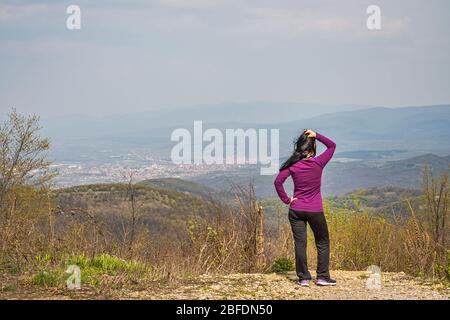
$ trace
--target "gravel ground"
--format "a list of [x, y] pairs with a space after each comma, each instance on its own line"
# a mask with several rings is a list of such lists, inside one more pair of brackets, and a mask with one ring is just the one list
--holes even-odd
[[334, 271], [331, 276], [337, 280], [337, 287], [318, 287], [313, 282], [309, 288], [302, 288], [295, 283], [295, 275], [291, 273], [287, 275], [269, 274], [235, 274], [224, 276], [204, 275], [192, 280], [186, 280], [164, 283], [153, 283], [149, 285], [141, 285], [128, 288], [119, 288], [104, 290], [96, 290], [85, 288], [78, 291], [61, 290], [57, 289], [53, 290], [19, 289], [9, 292], [0, 292], [0, 298], [5, 299], [170, 299], [291, 299], [419, 299], [432, 299], [447, 300], [450, 296], [450, 289], [440, 284], [433, 284], [408, 276], [403, 273], [382, 273], [380, 289], [367, 289], [367, 273], [363, 271]]

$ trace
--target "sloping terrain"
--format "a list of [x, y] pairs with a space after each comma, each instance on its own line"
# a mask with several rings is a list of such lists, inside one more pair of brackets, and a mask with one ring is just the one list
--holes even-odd
[[[201, 215], [209, 211], [204, 209], [213, 204], [211, 202], [189, 193], [137, 183], [134, 188], [135, 212], [138, 224], [146, 228], [155, 235], [165, 236], [170, 235], [179, 235], [183, 233], [185, 224], [188, 216], [194, 213]], [[56, 199], [59, 206], [65, 211], [79, 212], [81, 210], [89, 211], [94, 217], [108, 225], [110, 230], [119, 234], [124, 222], [131, 218], [131, 192], [126, 184], [117, 183], [115, 184], [101, 184], [85, 185], [56, 190]]]
[[138, 183], [138, 185], [146, 186], [161, 189], [166, 189], [187, 194], [198, 197], [208, 200], [214, 199], [221, 200], [229, 200], [233, 197], [231, 193], [219, 190], [217, 190], [195, 182], [182, 179], [169, 177], [170, 178], [158, 178], [145, 180]]

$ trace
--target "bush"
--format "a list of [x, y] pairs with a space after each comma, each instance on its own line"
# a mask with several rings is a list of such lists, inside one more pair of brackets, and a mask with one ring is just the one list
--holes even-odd
[[271, 270], [276, 273], [280, 273], [284, 274], [290, 271], [294, 270], [294, 263], [291, 259], [285, 258], [278, 258], [273, 262]]

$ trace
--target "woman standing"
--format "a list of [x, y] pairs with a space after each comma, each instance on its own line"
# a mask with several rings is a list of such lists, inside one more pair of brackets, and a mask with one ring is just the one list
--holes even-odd
[[[311, 130], [306, 130], [296, 139], [294, 153], [283, 163], [274, 183], [277, 192], [281, 200], [286, 204], [290, 204], [289, 211], [289, 220], [291, 225], [295, 243], [296, 271], [301, 286], [308, 287], [311, 275], [308, 269], [306, 252], [307, 240], [307, 224], [309, 224], [314, 234], [315, 241], [318, 254], [317, 265], [317, 279], [316, 284], [320, 286], [336, 286], [336, 281], [330, 278], [329, 269], [329, 257], [330, 253], [328, 229], [322, 206], [321, 185], [322, 171], [333, 155], [336, 147], [334, 142], [322, 135]], [[294, 185], [293, 197], [288, 196], [283, 186], [284, 181], [291, 175]], [[316, 157], [316, 139], [324, 144], [328, 148], [322, 154]]]

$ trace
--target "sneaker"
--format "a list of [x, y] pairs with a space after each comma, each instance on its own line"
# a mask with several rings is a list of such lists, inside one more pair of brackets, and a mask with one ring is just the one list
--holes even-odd
[[334, 286], [336, 285], [336, 281], [330, 278], [318, 278], [316, 282], [316, 285], [321, 286]]
[[299, 280], [298, 283], [301, 287], [309, 287], [309, 280], [305, 280], [305, 279], [303, 280]]

